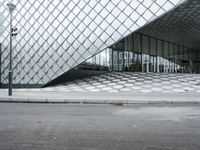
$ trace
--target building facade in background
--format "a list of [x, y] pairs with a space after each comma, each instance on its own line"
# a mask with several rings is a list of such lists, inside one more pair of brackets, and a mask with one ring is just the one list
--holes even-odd
[[[21, 1], [13, 0], [12, 3], [16, 4], [16, 9], [13, 14], [14, 15], [13, 26], [18, 28], [18, 34], [13, 40], [13, 66], [14, 70], [13, 75], [13, 83], [17, 85], [43, 85], [51, 81], [60, 75], [74, 68], [85, 68], [89, 65], [90, 70], [93, 63], [94, 69], [98, 68], [110, 71], [136, 71], [147, 72], [170, 73], [199, 73], [198, 67], [195, 67], [194, 60], [198, 62], [199, 58], [194, 58], [200, 54], [192, 48], [152, 36], [137, 32], [142, 28], [175, 9], [188, 2], [184, 0], [91, 0], [52, 1], [48, 0], [27, 0]], [[8, 84], [9, 46], [9, 14], [7, 6], [8, 0], [2, 0], [0, 6], [0, 14], [5, 18], [2, 22], [3, 27], [0, 35], [1, 51], [1, 84]]]

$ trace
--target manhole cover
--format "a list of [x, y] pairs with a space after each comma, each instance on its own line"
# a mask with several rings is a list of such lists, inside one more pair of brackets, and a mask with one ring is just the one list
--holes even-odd
[[181, 148], [177, 148], [163, 147], [158, 147], [150, 146], [148, 147], [147, 147], [143, 150], [185, 150]]

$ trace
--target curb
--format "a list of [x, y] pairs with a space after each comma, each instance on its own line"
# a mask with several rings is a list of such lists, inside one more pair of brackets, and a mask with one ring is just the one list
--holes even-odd
[[200, 101], [173, 101], [172, 99], [170, 100], [162, 100], [158, 101], [152, 100], [116, 100], [108, 99], [110, 100], [106, 100], [94, 99], [96, 100], [88, 99], [58, 99], [38, 98], [16, 98], [12, 97], [10, 98], [6, 97], [4, 98], [0, 98], [0, 103], [23, 103], [48, 104], [112, 104], [117, 105], [134, 104], [200, 104]]

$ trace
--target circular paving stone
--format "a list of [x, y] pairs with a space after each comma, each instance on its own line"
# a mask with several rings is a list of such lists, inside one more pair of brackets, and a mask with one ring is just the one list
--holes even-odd
[[107, 85], [112, 86], [118, 85], [115, 83], [110, 83]]
[[152, 84], [152, 81], [144, 81], [144, 83], [148, 84]]
[[78, 92], [84, 90], [82, 89], [73, 89], [74, 92]]
[[120, 82], [117, 83], [119, 84], [124, 84], [128, 83], [124, 81], [120, 81]]
[[134, 83], [134, 85], [143, 85], [145, 83], [141, 82], [138, 82]]
[[179, 83], [184, 86], [191, 86], [190, 83], [184, 82]]
[[136, 79], [136, 81], [144, 81], [144, 79], [143, 78], [140, 78]]
[[172, 93], [174, 91], [167, 90], [163, 90], [162, 93]]
[[138, 86], [134, 86], [130, 88], [137, 90], [138, 90], [142, 88], [143, 87]]
[[85, 82], [79, 82], [78, 85], [84, 85], [88, 83]]
[[137, 79], [139, 77], [133, 76], [129, 78], [133, 79]]
[[108, 92], [115, 93], [120, 92], [117, 90], [111, 90]]
[[95, 87], [87, 87], [84, 89], [88, 90], [95, 89]]
[[162, 84], [160, 83], [152, 83], [152, 86], [162, 86]]
[[72, 87], [69, 88], [73, 89], [79, 89], [81, 87], [79, 86], [76, 86]]
[[97, 81], [95, 80], [87, 82], [90, 84], [95, 83], [97, 83]]
[[165, 85], [161, 87], [164, 89], [173, 89], [173, 87]]
[[186, 91], [182, 89], [173, 89], [174, 92], [182, 93]]
[[179, 83], [179, 81], [177, 80], [170, 80], [171, 83]]
[[119, 82], [121, 80], [119, 79], [116, 79], [111, 81], [115, 82]]
[[101, 88], [106, 87], [106, 85], [98, 85], [95, 87]]
[[176, 80], [176, 77], [169, 77], [170, 80]]
[[[76, 84], [71, 84], [67, 85], [68, 87], [72, 87], [78, 85]], [[61, 86], [57, 87], [60, 88], [65, 87], [65, 86]]]
[[69, 92], [73, 91], [72, 90], [68, 89], [57, 89], [56, 91]]
[[134, 85], [132, 84], [124, 84], [124, 86], [131, 87]]
[[[51, 88], [45, 88], [42, 90], [50, 92], [52, 91], [55, 91], [55, 89]], [[26, 88], [25, 91], [27, 91]]]
[[116, 78], [110, 77], [106, 79], [110, 80], [114, 80]]
[[106, 79], [100, 79], [97, 81], [102, 81], [100, 82], [105, 81], [106, 81]]
[[127, 81], [131, 83], [136, 82], [135, 80], [129, 80]]
[[159, 91], [159, 92], [163, 90], [162, 88], [152, 88], [153, 91]]
[[93, 89], [88, 91], [92, 92], [100, 92], [100, 90], [98, 89]]
[[81, 85], [81, 87], [85, 87], [83, 88], [88, 87], [91, 85], [86, 84], [85, 85]]
[[152, 80], [154, 78], [150, 77], [145, 77], [145, 80]]
[[145, 93], [151, 93], [152, 91], [153, 90], [145, 89], [141, 89], [140, 92]]
[[117, 85], [118, 86], [114, 86], [112, 87], [118, 89], [123, 88], [123, 86]]
[[189, 80], [183, 79], [178, 79], [179, 82], [187, 82]]
[[92, 85], [96, 85], [94, 86], [99, 85], [102, 83], [96, 82], [98, 83], [92, 83]]
[[98, 77], [91, 77], [92, 79], [97, 80], [101, 78], [97, 76]]
[[168, 81], [162, 81], [161, 84], [172, 84]]
[[160, 79], [160, 76], [154, 76], [153, 79]]
[[169, 81], [169, 79], [167, 78], [161, 78], [162, 81]]
[[106, 87], [101, 89], [107, 91], [112, 90], [112, 88], [110, 87]]
[[171, 84], [172, 87], [182, 87], [182, 85], [178, 84]]
[[153, 86], [149, 84], [145, 84], [143, 85], [142, 86], [142, 87], [147, 88], [151, 88]]
[[130, 79], [128, 78], [122, 78], [123, 81], [128, 81]]
[[161, 80], [159, 79], [154, 79], [151, 81], [156, 82], [161, 82]]
[[104, 81], [101, 83], [108, 84], [106, 83], [111, 83], [111, 81]]
[[131, 91], [131, 89], [127, 88], [123, 88], [121, 89], [120, 90], [120, 91], [127, 92]]

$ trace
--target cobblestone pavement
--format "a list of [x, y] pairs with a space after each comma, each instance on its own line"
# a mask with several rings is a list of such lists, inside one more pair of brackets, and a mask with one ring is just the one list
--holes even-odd
[[91, 77], [77, 80], [53, 87], [51, 87], [40, 89], [16, 89], [16, 91], [56, 91], [77, 92], [124, 92], [147, 93], [173, 93], [181, 93], [185, 92], [196, 93], [200, 93], [200, 75], [198, 74], [169, 74], [147, 73], [142, 73], [122, 72], [110, 72], [112, 73], [107, 73], [102, 75], [96, 76]]

